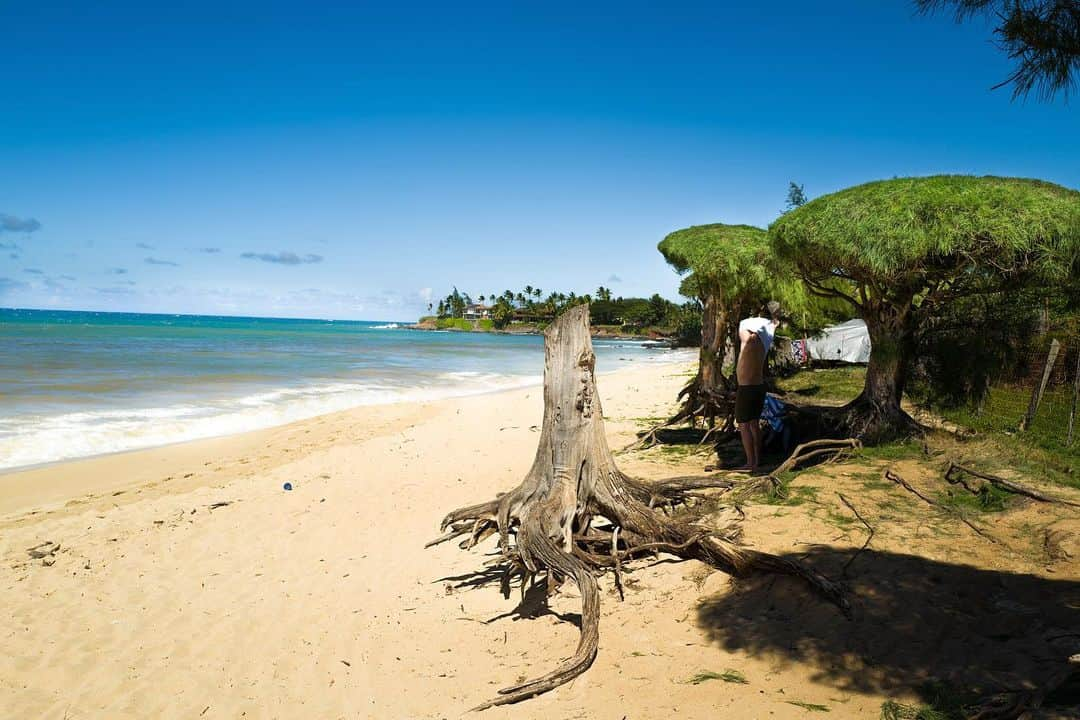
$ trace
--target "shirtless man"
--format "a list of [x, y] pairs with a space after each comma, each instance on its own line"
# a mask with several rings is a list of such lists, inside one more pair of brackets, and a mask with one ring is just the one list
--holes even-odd
[[737, 385], [735, 408], [735, 416], [746, 458], [746, 465], [739, 469], [753, 473], [758, 470], [762, 441], [760, 418], [765, 399], [764, 373], [765, 361], [772, 344], [780, 308], [778, 303], [772, 301], [767, 304], [768, 317], [753, 317], [742, 320], [739, 327], [740, 352], [736, 369]]

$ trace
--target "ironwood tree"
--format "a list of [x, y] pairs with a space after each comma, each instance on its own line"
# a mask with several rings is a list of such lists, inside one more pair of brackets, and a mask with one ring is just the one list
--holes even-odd
[[747, 225], [711, 224], [686, 228], [667, 235], [658, 245], [659, 251], [678, 273], [687, 275], [680, 287], [681, 294], [698, 298], [702, 306], [701, 340], [697, 374], [680, 392], [681, 408], [665, 425], [700, 419], [712, 427], [717, 417], [725, 419], [728, 414], [726, 395], [735, 386], [724, 372], [728, 346], [738, 353], [737, 323], [754, 302], [760, 304], [769, 284], [768, 262], [770, 251], [766, 233], [763, 229]]
[[917, 334], [946, 307], [964, 298], [1026, 286], [1065, 283], [1077, 272], [1080, 255], [1080, 192], [1038, 180], [996, 177], [933, 176], [872, 182], [818, 198], [778, 218], [768, 230], [776, 255], [789, 259], [812, 292], [844, 301], [867, 325], [872, 345], [863, 392], [839, 413], [836, 421], [849, 433], [867, 441], [916, 432], [918, 426], [900, 405], [913, 358]]
[[681, 294], [698, 298], [702, 306], [701, 339], [697, 374], [678, 394], [682, 404], [676, 414], [658, 427], [643, 434], [643, 443], [657, 441], [657, 430], [683, 422], [704, 422], [708, 428], [716, 427], [718, 418], [726, 428], [731, 422], [731, 407], [728, 397], [735, 386], [734, 378], [725, 374], [724, 367], [730, 361], [733, 367], [737, 362], [739, 349], [738, 326], [740, 319], [759, 311], [768, 300], [778, 300], [786, 315], [815, 323], [822, 318], [826, 303], [815, 302], [795, 276], [792, 268], [779, 261], [773, 253], [765, 230], [749, 225], [710, 224], [690, 227], [669, 234], [658, 245], [659, 251], [676, 271], [686, 276], [680, 287]]
[[574, 654], [549, 673], [501, 690], [499, 696], [480, 705], [477, 709], [517, 702], [552, 689], [587, 671], [598, 649], [600, 596], [596, 573], [612, 569], [618, 584], [622, 563], [642, 554], [662, 551], [684, 558], [694, 558], [739, 577], [760, 571], [800, 577], [814, 590], [849, 613], [841, 587], [799, 563], [736, 544], [737, 526], [712, 529], [659, 511], [657, 505], [682, 502], [701, 488], [732, 488], [729, 480], [709, 478], [679, 478], [652, 484], [631, 478], [619, 470], [608, 446], [594, 370], [595, 360], [590, 337], [588, 306], [578, 306], [558, 317], [545, 331], [544, 416], [536, 455], [531, 468], [519, 486], [486, 502], [452, 511], [442, 522], [443, 534], [429, 546], [464, 536], [460, 546], [465, 550], [490, 537], [498, 538], [497, 559], [477, 576], [501, 579], [504, 595], [509, 595], [511, 581], [520, 577], [522, 590], [539, 576], [545, 579], [549, 596], [567, 579], [577, 584], [582, 600], [580, 639]]
[[945, 9], [953, 10], [959, 22], [982, 14], [996, 22], [994, 32], [1002, 48], [1016, 64], [1013, 73], [996, 87], [1012, 84], [1014, 98], [1024, 96], [1034, 91], [1043, 99], [1050, 99], [1060, 91], [1067, 94], [1080, 70], [1080, 3], [1075, 0], [915, 0], [917, 8], [927, 13]]

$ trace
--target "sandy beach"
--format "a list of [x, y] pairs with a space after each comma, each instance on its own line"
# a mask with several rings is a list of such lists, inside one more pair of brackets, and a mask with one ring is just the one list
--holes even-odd
[[[542, 408], [539, 387], [437, 402], [360, 408], [259, 432], [65, 463], [1, 476], [0, 588], [9, 619], [0, 635], [0, 703], [6, 718], [341, 717], [404, 718], [455, 717], [516, 677], [545, 671], [573, 648], [578, 630], [550, 614], [529, 621], [491, 620], [515, 608], [492, 587], [455, 591], [449, 579], [479, 568], [483, 556], [448, 545], [424, 551], [445, 511], [511, 487], [531, 464]], [[658, 567], [624, 603], [606, 602], [602, 653], [593, 669], [573, 685], [517, 708], [487, 711], [488, 717], [646, 717], [711, 715], [718, 707], [737, 701], [738, 694], [675, 684], [717, 653], [688, 619], [696, 563]], [[689, 368], [657, 365], [625, 370], [599, 378], [615, 447], [630, 441], [635, 419], [665, 412]], [[27, 549], [47, 540], [62, 544], [53, 566], [29, 557]], [[555, 611], [574, 614], [576, 598], [556, 598]], [[645, 474], [665, 471], [644, 463], [628, 466]]]
[[[505, 601], [495, 586], [461, 587], [483, 563], [483, 547], [464, 553], [451, 543], [424, 550], [446, 511], [513, 487], [531, 464], [542, 410], [540, 387], [435, 402], [359, 408], [265, 431], [61, 464], [1, 476], [0, 601], [8, 616], [0, 631], [0, 707], [4, 718], [455, 718], [510, 683], [545, 672], [573, 651], [579, 599], [569, 590], [553, 598], [551, 612], [517, 607], [517, 590]], [[800, 718], [819, 705], [844, 718], [876, 717], [884, 698], [907, 698], [927, 674], [927, 659], [960, 673], [996, 652], [998, 638], [978, 635], [988, 621], [974, 613], [967, 634], [952, 635], [956, 621], [930, 583], [945, 574], [973, 596], [992, 598], [1008, 577], [1025, 584], [1020, 598], [1061, 598], [1076, 589], [1077, 566], [1070, 560], [1052, 567], [1021, 553], [955, 542], [956, 527], [928, 534], [919, 523], [878, 516], [877, 555], [864, 563], [859, 626], [847, 625], [834, 608], [775, 577], [740, 596], [729, 578], [694, 561], [677, 563], [666, 557], [636, 565], [620, 603], [610, 577], [602, 578], [601, 650], [592, 668], [571, 684], [523, 704], [483, 712], [489, 718]], [[856, 526], [840, 531], [821, 514], [844, 512], [829, 492], [820, 507], [746, 506], [746, 543], [772, 552], [834, 555], [832, 573], [863, 539]], [[598, 377], [611, 444], [621, 448], [645, 419], [667, 413], [690, 367], [670, 364], [634, 367]], [[709, 456], [653, 450], [619, 455], [620, 467], [644, 479], [700, 472]], [[1052, 522], [1055, 513], [1040, 506], [995, 529], [1022, 544], [1028, 522]], [[853, 493], [865, 482], [857, 472], [832, 469], [825, 482]], [[62, 545], [54, 557], [32, 559], [27, 550], [48, 540]], [[747, 682], [692, 681], [703, 672], [735, 672]], [[896, 503], [887, 490], [863, 491], [860, 502]], [[971, 564], [1038, 573], [1006, 576], [973, 569]], [[907, 555], [914, 543], [928, 543], [921, 559]], [[1011, 657], [1027, 658], [1019, 644]]]

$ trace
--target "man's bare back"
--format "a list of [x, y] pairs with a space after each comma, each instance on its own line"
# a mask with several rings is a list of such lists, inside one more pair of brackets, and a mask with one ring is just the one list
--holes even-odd
[[740, 351], [736, 370], [737, 384], [746, 386], [762, 384], [765, 360], [765, 351], [763, 342], [757, 334], [743, 329], [740, 333]]
[[747, 462], [743, 469], [752, 472], [757, 472], [761, 450], [761, 438], [760, 417], [766, 394], [764, 383], [764, 372], [766, 357], [770, 348], [776, 324], [778, 306], [774, 302], [770, 306], [770, 318], [754, 317], [740, 321], [739, 331], [740, 349], [736, 370], [737, 385], [734, 412], [746, 456]]

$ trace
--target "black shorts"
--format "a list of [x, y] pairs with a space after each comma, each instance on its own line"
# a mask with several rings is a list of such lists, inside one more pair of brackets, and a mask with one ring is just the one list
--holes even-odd
[[763, 410], [766, 393], [765, 384], [741, 385], [737, 387], [735, 405], [735, 419], [737, 423], [749, 422], [759, 419]]

